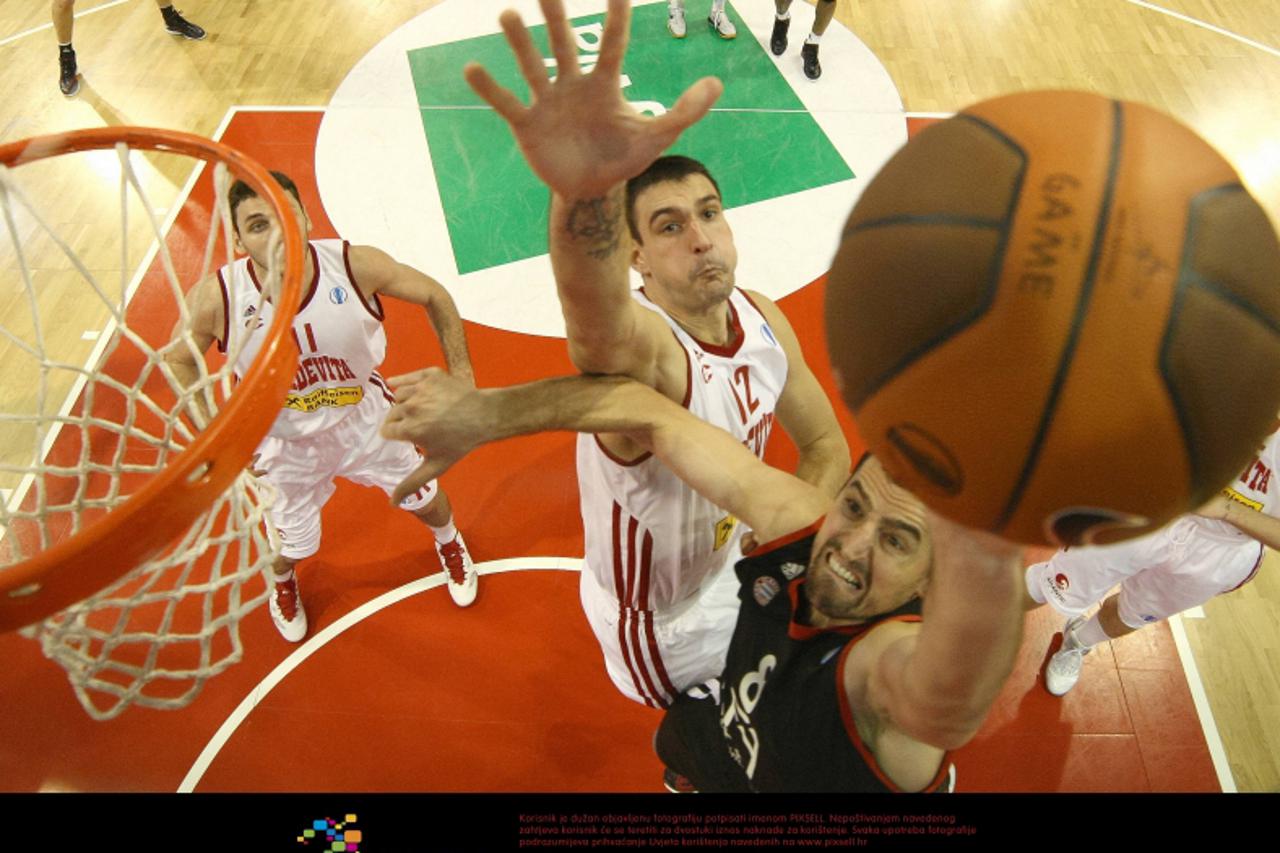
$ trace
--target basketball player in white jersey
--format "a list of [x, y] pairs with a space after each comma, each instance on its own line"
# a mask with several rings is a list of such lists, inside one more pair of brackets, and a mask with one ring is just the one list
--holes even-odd
[[[691, 89], [669, 113], [655, 120], [639, 115], [622, 97], [619, 76], [629, 23], [629, 3], [612, 0], [593, 73], [580, 74], [571, 30], [559, 0], [543, 1], [557, 68], [554, 84], [518, 15], [504, 12], [501, 23], [533, 94], [528, 108], [474, 63], [464, 71], [471, 86], [506, 119], [532, 168], [552, 188], [550, 254], [565, 319], [571, 360], [582, 372], [631, 376], [731, 434], [761, 457], [775, 417], [799, 447], [798, 476], [833, 495], [847, 477], [851, 455], [829, 402], [806, 364], [791, 326], [770, 299], [736, 287], [737, 254], [718, 187], [703, 165], [686, 157], [657, 157], [686, 127], [706, 112], [719, 93], [719, 81], [705, 80]], [[586, 548], [580, 595], [613, 682], [626, 696], [662, 708], [684, 689], [720, 672], [738, 607], [732, 565], [740, 555], [741, 529], [732, 515], [701, 497], [625, 434], [580, 435], [578, 469]], [[632, 291], [629, 268], [638, 272], [644, 287]]]
[[[299, 642], [307, 632], [307, 618], [298, 593], [295, 565], [318, 550], [321, 536], [321, 509], [335, 490], [334, 477], [383, 488], [388, 493], [422, 461], [411, 443], [383, 440], [378, 430], [394, 398], [376, 369], [385, 355], [386, 341], [380, 297], [389, 296], [424, 306], [439, 338], [451, 374], [475, 384], [460, 318], [451, 298], [439, 283], [370, 246], [353, 246], [341, 240], [313, 240], [304, 250], [303, 303], [293, 322], [293, 335], [302, 357], [281, 413], [259, 446], [252, 465], [278, 491], [271, 518], [283, 541], [268, 608], [279, 631], [290, 642]], [[271, 322], [272, 305], [260, 295], [270, 259], [269, 245], [278, 226], [270, 206], [243, 182], [234, 183], [228, 194], [238, 249], [247, 255], [198, 283], [187, 296], [196, 346], [204, 353], [216, 341], [221, 352], [236, 353], [236, 374], [247, 371]], [[455, 528], [449, 500], [433, 479], [398, 503], [431, 528], [451, 596], [460, 607], [475, 599], [479, 579], [460, 533]], [[199, 373], [195, 354], [186, 346], [169, 347], [165, 358], [188, 386]], [[281, 172], [271, 173], [287, 192], [305, 239], [311, 227], [295, 184]]]
[[[1163, 528], [1138, 539], [1107, 546], [1073, 548], [1057, 552], [1049, 561], [1030, 566], [1026, 571], [1027, 609], [1047, 603], [1069, 618], [1063, 630], [1063, 648], [1052, 656], [1045, 669], [1046, 688], [1061, 697], [1079, 681], [1084, 656], [1098, 643], [1119, 638], [1240, 587], [1253, 578], [1261, 564], [1265, 547], [1280, 548], [1280, 482], [1272, 478], [1280, 462], [1280, 431], [1269, 436], [1245, 471], [1196, 513], [1182, 516]], [[1083, 614], [1101, 600], [1101, 607], [1088, 619]], [[1119, 592], [1106, 596], [1118, 584]]]

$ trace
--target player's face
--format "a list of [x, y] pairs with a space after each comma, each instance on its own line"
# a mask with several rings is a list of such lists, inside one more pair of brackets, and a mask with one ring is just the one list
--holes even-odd
[[[237, 207], [235, 217], [237, 248], [248, 254], [258, 269], [264, 272], [269, 269], [270, 254], [269, 247], [279, 226], [269, 203], [257, 196], [244, 199]], [[310, 222], [304, 210], [291, 193], [285, 192], [301, 230], [303, 240], [307, 240]]]
[[664, 307], [670, 306], [682, 311], [700, 311], [725, 301], [733, 289], [737, 257], [732, 232], [725, 218], [721, 199], [713, 184], [702, 174], [692, 174], [680, 180], [657, 183], [642, 190], [634, 200], [636, 224], [642, 240], [634, 249], [633, 266], [645, 281], [646, 290]]
[[866, 459], [842, 490], [817, 535], [807, 574], [806, 590], [812, 609], [829, 623], [857, 623], [894, 610], [923, 592], [932, 558], [932, 542], [922, 502], [891, 481], [875, 457]]

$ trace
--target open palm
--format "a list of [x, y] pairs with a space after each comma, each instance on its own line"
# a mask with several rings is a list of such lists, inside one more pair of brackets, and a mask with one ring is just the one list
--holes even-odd
[[644, 170], [689, 127], [704, 116], [723, 90], [716, 78], [704, 78], [687, 89], [668, 113], [656, 118], [639, 113], [622, 97], [620, 77], [628, 40], [630, 9], [629, 0], [610, 0], [597, 63], [589, 74], [580, 73], [572, 31], [561, 0], [540, 0], [558, 72], [554, 82], [548, 76], [544, 62], [519, 14], [508, 9], [499, 20], [531, 93], [531, 103], [526, 106], [511, 91], [498, 84], [483, 66], [470, 62], [463, 71], [468, 84], [506, 120], [532, 169], [556, 194], [569, 199], [591, 199]]

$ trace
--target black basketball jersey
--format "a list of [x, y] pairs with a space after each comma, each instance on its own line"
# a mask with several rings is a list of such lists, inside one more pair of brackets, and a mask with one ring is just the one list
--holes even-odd
[[[889, 619], [919, 621], [920, 602], [916, 600], [869, 623], [821, 630], [795, 623], [795, 614], [804, 594], [804, 576], [817, 529], [816, 525], [761, 548], [736, 564], [742, 605], [720, 684], [719, 706], [713, 718], [713, 704], [684, 694], [668, 713], [659, 736], [660, 755], [664, 744], [680, 743], [680, 748], [666, 750], [667, 754], [683, 753], [684, 767], [672, 767], [706, 791], [811, 792], [895, 792], [899, 790], [880, 771], [871, 752], [859, 739], [841, 678], [845, 655], [875, 626]], [[936, 790], [945, 780], [948, 763], [944, 757], [937, 777], [926, 790]]]

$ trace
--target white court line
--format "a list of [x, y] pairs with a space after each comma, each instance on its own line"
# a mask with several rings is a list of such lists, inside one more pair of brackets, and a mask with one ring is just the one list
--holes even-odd
[[1144, 0], [1126, 0], [1126, 2], [1163, 14], [1205, 29], [1232, 39], [1276, 57], [1280, 57], [1280, 49], [1275, 48], [1247, 38], [1238, 34], [1180, 13], [1155, 5]]
[[1237, 791], [1226, 754], [1194, 659], [1180, 615], [1173, 615], [1168, 621], [1184, 672], [1221, 788], [1224, 793], [1236, 793]]
[[[0, 47], [16, 41], [29, 35], [45, 31], [53, 28], [52, 21], [50, 22], [5, 38], [0, 40]], [[85, 10], [74, 15], [74, 19], [78, 19], [102, 10], [122, 4], [130, 0], [113, 0], [102, 5]]]
[[[382, 610], [405, 599], [445, 584], [445, 574], [440, 572], [401, 586], [357, 607], [307, 640], [258, 683], [227, 718], [199, 755], [177, 789], [177, 793], [191, 793], [220, 751], [239, 726], [270, 691], [303, 662], [342, 633]], [[526, 570], [555, 570], [580, 571], [582, 560], [574, 558], [546, 557], [529, 557], [498, 560], [475, 564], [479, 575]]]

